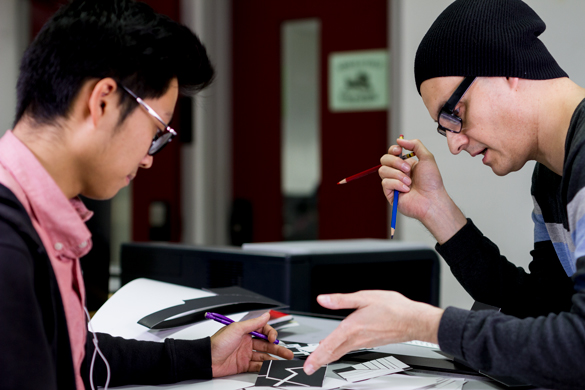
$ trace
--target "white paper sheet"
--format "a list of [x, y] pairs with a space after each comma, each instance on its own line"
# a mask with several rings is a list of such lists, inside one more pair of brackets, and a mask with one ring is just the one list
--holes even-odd
[[363, 382], [348, 384], [347, 383], [341, 388], [348, 390], [384, 390], [389, 389], [412, 390], [419, 389], [423, 387], [432, 386], [436, 384], [436, 378], [419, 377], [396, 374], [371, 379]]
[[460, 390], [464, 387], [463, 386], [466, 381], [464, 378], [437, 378], [437, 382], [433, 388], [432, 386], [433, 389], [452, 390]]
[[[137, 323], [140, 319], [154, 312], [173, 306], [183, 304], [183, 300], [205, 297], [214, 295], [213, 293], [197, 289], [141, 278], [132, 281], [120, 288], [95, 314], [90, 323], [93, 330], [97, 332], [101, 332], [126, 338], [151, 341], [162, 341], [167, 337], [178, 339], [199, 339], [212, 335], [224, 326], [214, 321], [208, 320], [189, 325], [163, 330], [151, 330]], [[229, 317], [238, 322], [246, 313], [237, 313]]]

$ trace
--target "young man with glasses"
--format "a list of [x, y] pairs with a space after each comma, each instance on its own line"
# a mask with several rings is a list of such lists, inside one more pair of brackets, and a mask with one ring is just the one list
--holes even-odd
[[[570, 80], [537, 37], [545, 30], [545, 24], [528, 5], [518, 0], [456, 0], [438, 17], [420, 43], [415, 60], [416, 84], [430, 115], [437, 123], [439, 133], [444, 136], [452, 153], [468, 152], [472, 157], [477, 156], [499, 176], [521, 169], [527, 161], [536, 160], [532, 186], [534, 231], [534, 248], [529, 273], [509, 262], [458, 208], [448, 194], [433, 156], [419, 140], [399, 140], [381, 160], [380, 176], [386, 197], [391, 202], [394, 189], [401, 191], [399, 209], [402, 214], [418, 219], [437, 239], [436, 247], [460, 282], [476, 301], [501, 308], [501, 312], [489, 310], [471, 311], [450, 307], [444, 310], [409, 300], [396, 292], [374, 291], [319, 296], [319, 303], [330, 309], [356, 308], [305, 362], [305, 370], [309, 372], [353, 349], [416, 339], [436, 343], [445, 352], [465, 361], [474, 368], [493, 375], [511, 377], [540, 387], [560, 389], [576, 389], [585, 387], [585, 201], [585, 90]], [[400, 147], [415, 151], [418, 161], [399, 159]]]
[[[171, 120], [179, 92], [196, 92], [211, 83], [213, 72], [204, 47], [189, 29], [155, 13], [146, 4], [125, 0], [75, 0], [59, 10], [44, 27], [24, 54], [17, 86], [18, 100], [14, 127], [0, 139], [0, 389], [82, 389], [91, 386], [168, 383], [197, 378], [201, 379], [259, 370], [263, 360], [274, 359], [269, 354], [292, 359], [292, 351], [250, 336], [249, 331], [260, 330], [274, 342], [277, 332], [267, 325], [268, 315], [224, 327], [214, 335], [200, 340], [166, 340], [160, 343], [121, 339], [105, 334], [88, 334], [84, 287], [79, 261], [91, 248], [91, 236], [84, 223], [91, 215], [78, 198], [79, 194], [95, 199], [109, 199], [134, 178], [140, 168], [150, 168], [154, 157], [177, 133], [166, 124]], [[105, 358], [92, 361], [98, 351]]]

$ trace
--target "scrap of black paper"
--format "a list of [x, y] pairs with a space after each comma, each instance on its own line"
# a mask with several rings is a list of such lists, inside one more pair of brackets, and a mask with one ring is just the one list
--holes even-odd
[[320, 368], [311, 376], [306, 375], [303, 369], [303, 361], [297, 360], [271, 360], [264, 361], [256, 381], [255, 386], [271, 386], [276, 387], [281, 386], [292, 387], [296, 386], [301, 387], [322, 387], [326, 372], [326, 366]]

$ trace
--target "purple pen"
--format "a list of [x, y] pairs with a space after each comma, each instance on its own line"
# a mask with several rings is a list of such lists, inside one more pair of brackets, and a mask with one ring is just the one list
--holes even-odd
[[[221, 323], [225, 325], [228, 325], [234, 322], [233, 320], [227, 317], [217, 313], [210, 312], [206, 312], [205, 315], [206, 318]], [[254, 336], [265, 340], [268, 341], [268, 337], [266, 335], [259, 333], [255, 331], [251, 331], [253, 332], [248, 333]], [[274, 344], [279, 344], [280, 341], [277, 338], [274, 342]]]
[[223, 324], [226, 325], [228, 325], [232, 323], [233, 322], [226, 321], [222, 319], [213, 317], [211, 317], [207, 318]]
[[217, 318], [221, 319], [230, 323], [231, 323], [235, 322], [231, 319], [221, 314], [212, 312], [206, 312], [206, 318], [211, 319]]

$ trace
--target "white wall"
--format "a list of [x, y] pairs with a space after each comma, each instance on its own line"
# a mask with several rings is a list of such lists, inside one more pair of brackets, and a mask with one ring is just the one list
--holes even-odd
[[[531, 219], [532, 203], [530, 195], [531, 174], [534, 163], [530, 162], [520, 171], [502, 178], [497, 176], [477, 158], [473, 160], [467, 153], [457, 156], [450, 155], [445, 138], [437, 134], [436, 125], [429, 116], [416, 89], [413, 70], [415, 53], [421, 39], [437, 16], [452, 1], [440, 0], [391, 0], [390, 13], [391, 42], [393, 63], [392, 82], [391, 133], [389, 139], [395, 139], [400, 133], [409, 138], [420, 138], [435, 156], [442, 173], [445, 185], [451, 196], [467, 216], [473, 219], [482, 232], [498, 245], [502, 253], [515, 264], [527, 268], [533, 243], [533, 228]], [[585, 36], [585, 24], [582, 19], [585, 14], [585, 3], [581, 0], [528, 0], [527, 2], [545, 21], [547, 28], [541, 37], [549, 50], [572, 79], [580, 85], [585, 86], [585, 50], [581, 37]], [[442, 261], [441, 307], [452, 305], [468, 309], [473, 301], [453, 277], [444, 261]], [[434, 246], [435, 241], [419, 222], [400, 216], [397, 222], [400, 240], [423, 242]]]
[[21, 0], [2, 0], [0, 3], [0, 54], [0, 95], [0, 137], [6, 130], [11, 128], [14, 119], [16, 103], [16, 83], [18, 75], [18, 68], [22, 54], [28, 42], [29, 32], [28, 2]]

